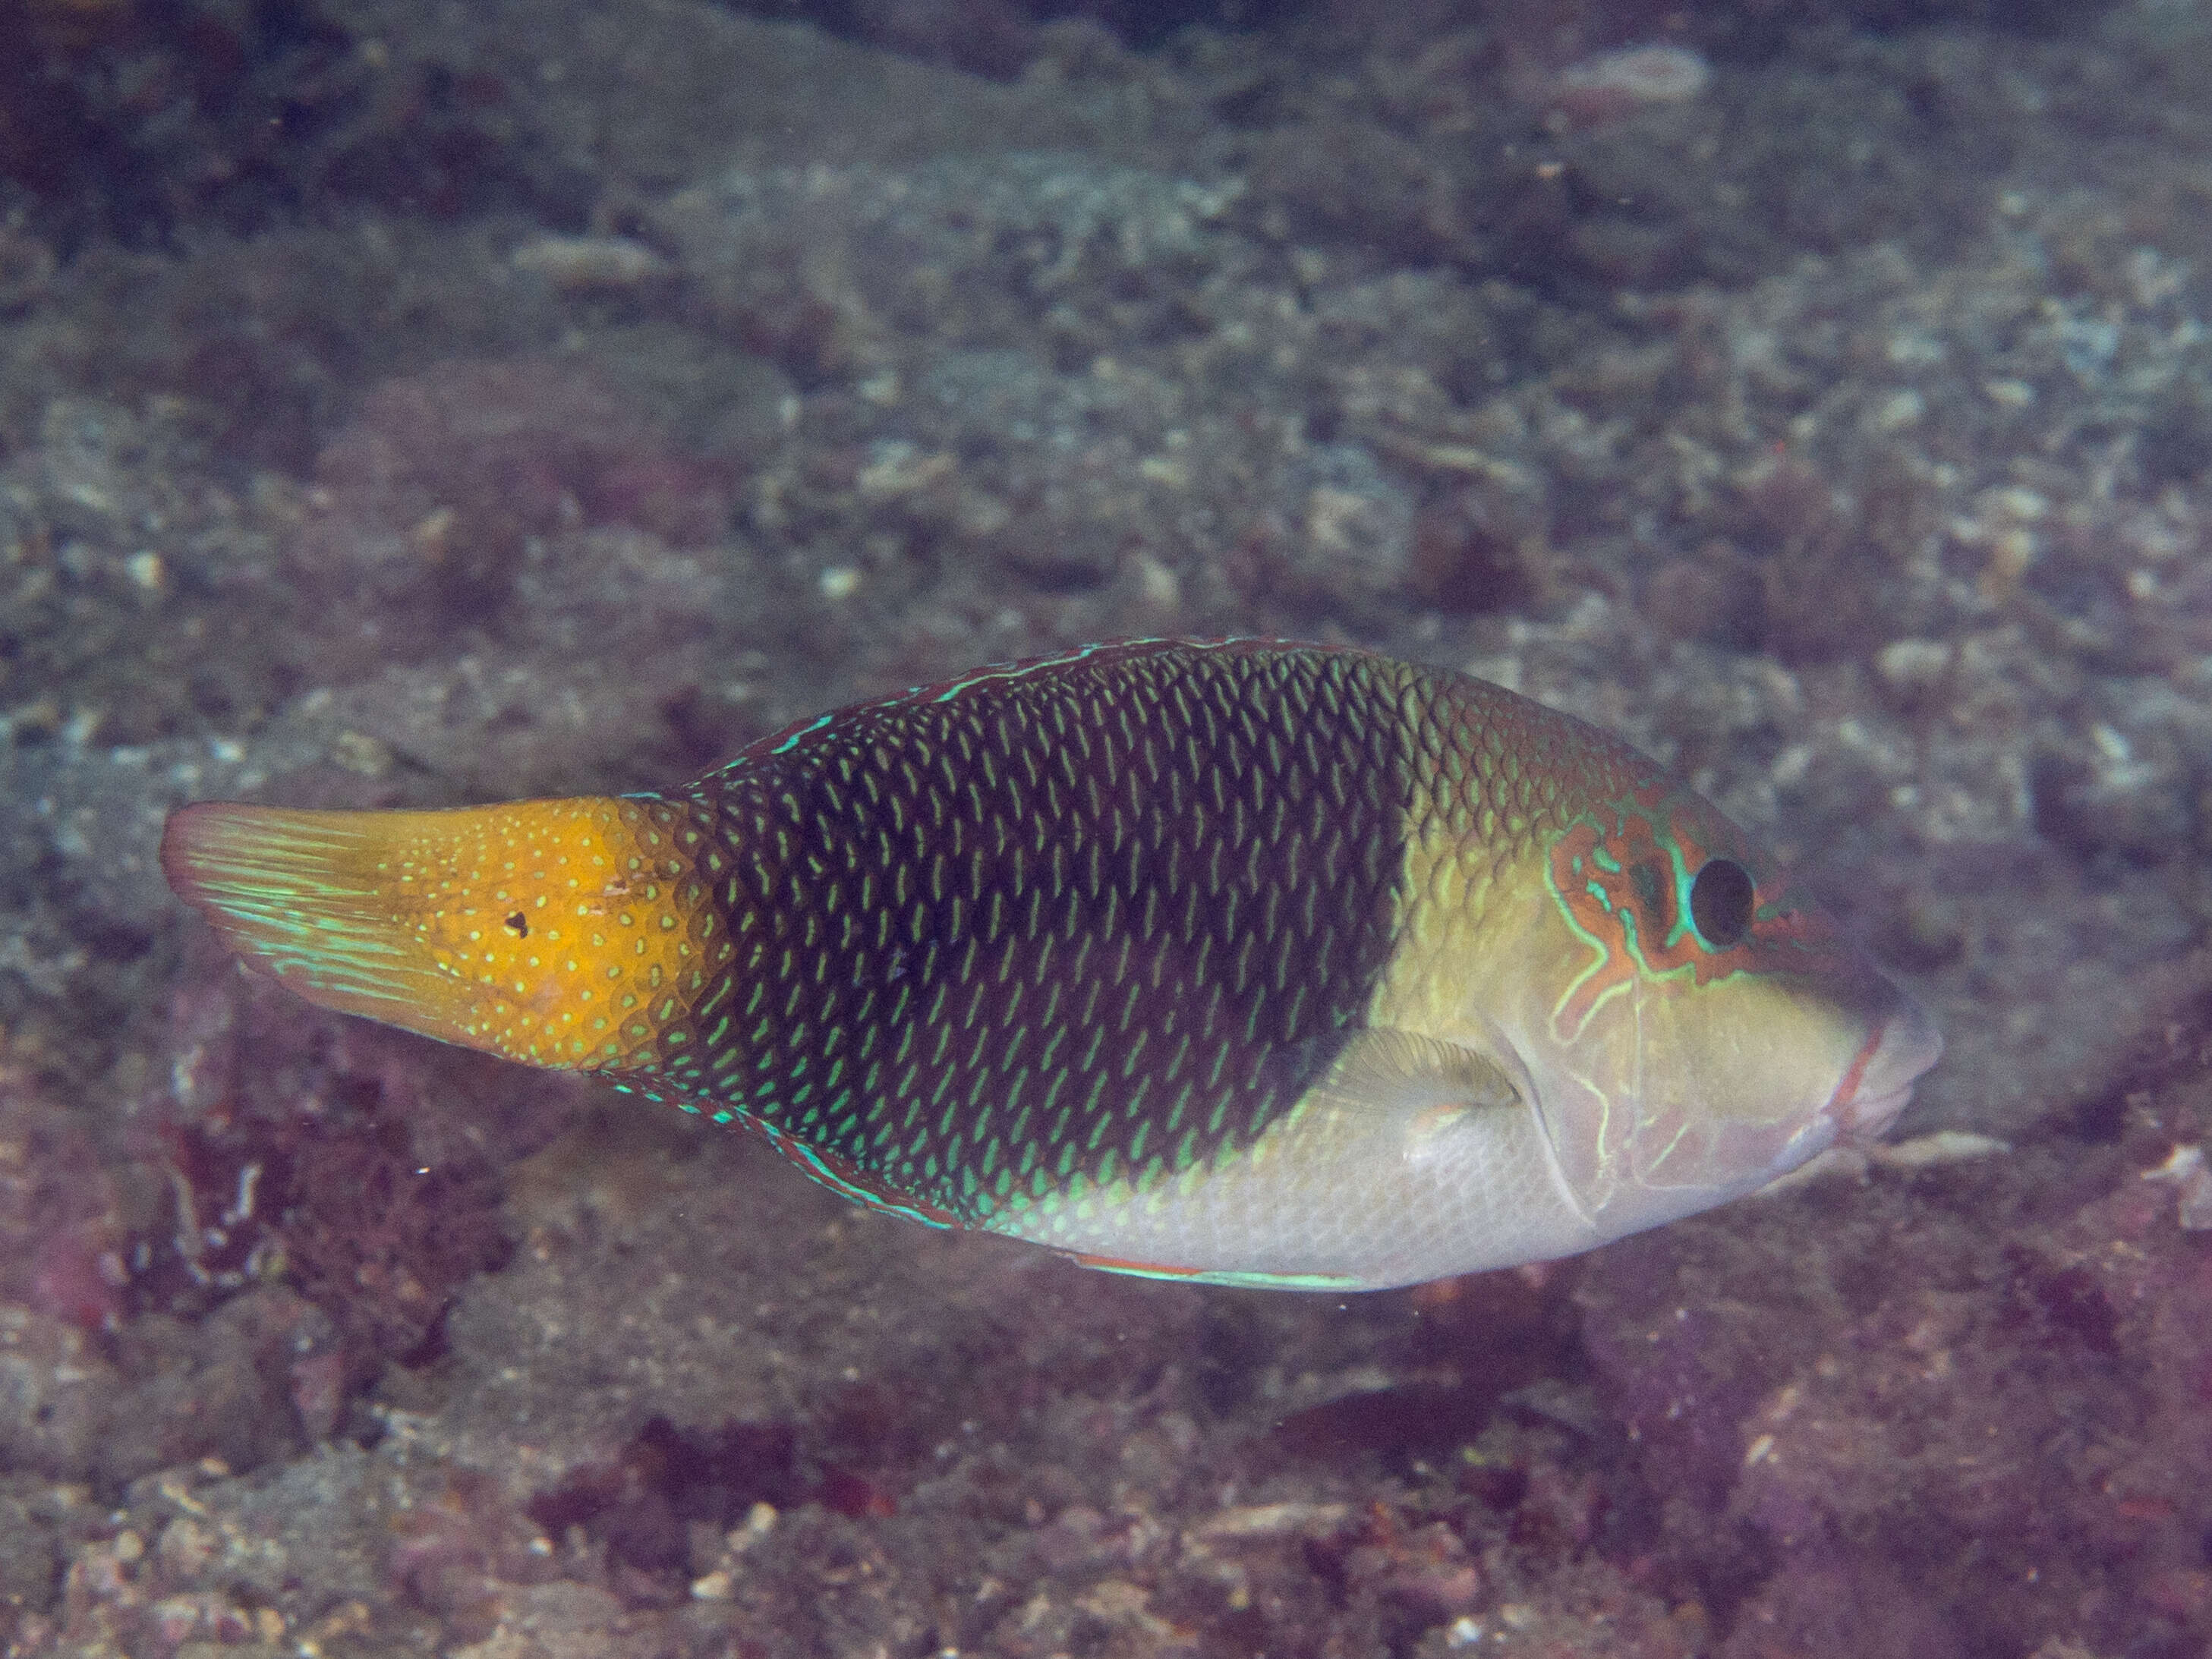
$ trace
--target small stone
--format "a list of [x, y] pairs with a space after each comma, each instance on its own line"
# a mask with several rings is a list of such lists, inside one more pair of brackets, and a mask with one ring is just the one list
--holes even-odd
[[1884, 646], [1875, 657], [1875, 666], [1884, 679], [1899, 691], [1921, 692], [1936, 685], [1950, 668], [1953, 658], [1952, 647], [1939, 641], [1909, 636]]
[[1290, 1500], [1264, 1504], [1237, 1506], [1220, 1510], [1191, 1529], [1194, 1535], [1203, 1538], [1261, 1538], [1297, 1533], [1313, 1534], [1329, 1531], [1343, 1524], [1350, 1514], [1350, 1506], [1343, 1503], [1319, 1503]]
[[1588, 115], [1615, 101], [1629, 106], [1682, 103], [1698, 98], [1710, 84], [1712, 71], [1707, 60], [1694, 50], [1666, 45], [1646, 45], [1601, 52], [1561, 70], [1556, 82], [1557, 101], [1571, 112]]
[[2212, 1231], [2212, 1170], [2207, 1170], [2203, 1147], [2196, 1145], [2175, 1146], [2164, 1165], [2142, 1172], [2142, 1179], [2171, 1182], [2176, 1189], [2179, 1224], [2185, 1231]]
[[545, 276], [556, 289], [570, 292], [624, 289], [670, 276], [675, 267], [653, 248], [630, 239], [611, 236], [581, 237], [550, 235], [535, 238], [517, 247], [508, 258], [515, 269]]
[[1869, 1151], [1872, 1161], [1886, 1168], [1907, 1171], [2010, 1152], [2010, 1143], [1990, 1136], [1963, 1131], [1942, 1130], [1892, 1144], [1877, 1145]]
[[779, 1517], [777, 1509], [765, 1502], [756, 1502], [750, 1509], [742, 1524], [726, 1534], [724, 1540], [726, 1551], [732, 1557], [743, 1554], [763, 1541], [773, 1532]]
[[165, 1528], [156, 1546], [157, 1558], [166, 1577], [174, 1582], [190, 1582], [199, 1578], [216, 1554], [217, 1540], [209, 1529], [189, 1517], [178, 1517]]
[[1891, 392], [1868, 410], [1863, 422], [1864, 428], [1871, 433], [1882, 434], [1898, 431], [1917, 423], [1925, 411], [1924, 399], [1917, 391], [1911, 388], [1902, 388]]
[[920, 451], [915, 445], [901, 441], [886, 441], [873, 447], [869, 462], [860, 471], [854, 483], [862, 495], [876, 499], [893, 498], [922, 490], [950, 477], [957, 468], [957, 459], [950, 453]]
[[390, 745], [378, 738], [357, 732], [349, 731], [343, 732], [331, 744], [331, 760], [341, 769], [367, 778], [379, 778], [388, 775], [396, 761]]
[[1133, 556], [1130, 562], [1140, 598], [1147, 605], [1164, 610], [1174, 610], [1181, 605], [1182, 594], [1181, 580], [1174, 569], [1140, 550]]

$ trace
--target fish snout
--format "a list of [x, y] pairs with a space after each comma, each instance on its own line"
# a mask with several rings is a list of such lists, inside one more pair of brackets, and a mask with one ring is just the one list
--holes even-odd
[[1939, 1061], [1944, 1042], [1932, 1018], [1913, 1001], [1900, 997], [1898, 1005], [1879, 1024], [1829, 1101], [1825, 1115], [1835, 1126], [1839, 1144], [1868, 1146], [1883, 1137], [1910, 1100], [1916, 1081]]

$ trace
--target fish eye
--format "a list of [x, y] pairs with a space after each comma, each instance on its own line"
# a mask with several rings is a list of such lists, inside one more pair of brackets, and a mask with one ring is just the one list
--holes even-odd
[[1742, 866], [1723, 857], [1706, 861], [1693, 879], [1690, 894], [1691, 917], [1699, 936], [1710, 946], [1721, 950], [1732, 947], [1742, 939], [1750, 928], [1755, 901], [1754, 884]]

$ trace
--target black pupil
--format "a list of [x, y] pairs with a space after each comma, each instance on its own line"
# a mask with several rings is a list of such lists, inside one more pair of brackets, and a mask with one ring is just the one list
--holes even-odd
[[1692, 919], [1698, 934], [1711, 946], [1725, 950], [1740, 942], [1750, 928], [1755, 897], [1753, 880], [1741, 866], [1725, 859], [1713, 859], [1704, 865], [1692, 882], [1690, 896]]

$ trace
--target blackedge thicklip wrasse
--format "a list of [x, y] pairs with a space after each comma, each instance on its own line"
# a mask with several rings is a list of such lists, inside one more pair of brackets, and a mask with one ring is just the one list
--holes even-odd
[[1608, 733], [1486, 683], [1354, 650], [1265, 641], [1142, 641], [1088, 647], [829, 714], [766, 739], [691, 784], [654, 794], [527, 801], [444, 811], [320, 812], [209, 802], [175, 813], [161, 848], [170, 883], [242, 957], [313, 1001], [533, 1065], [599, 1072], [627, 1091], [756, 1129], [816, 1178], [871, 1207], [1038, 1242], [1097, 1267], [1162, 1277], [1328, 1291], [1379, 1287], [1571, 1254], [1753, 1191], [1833, 1143], [1881, 1134], [1942, 1050], [1934, 1026], [1735, 824]]

